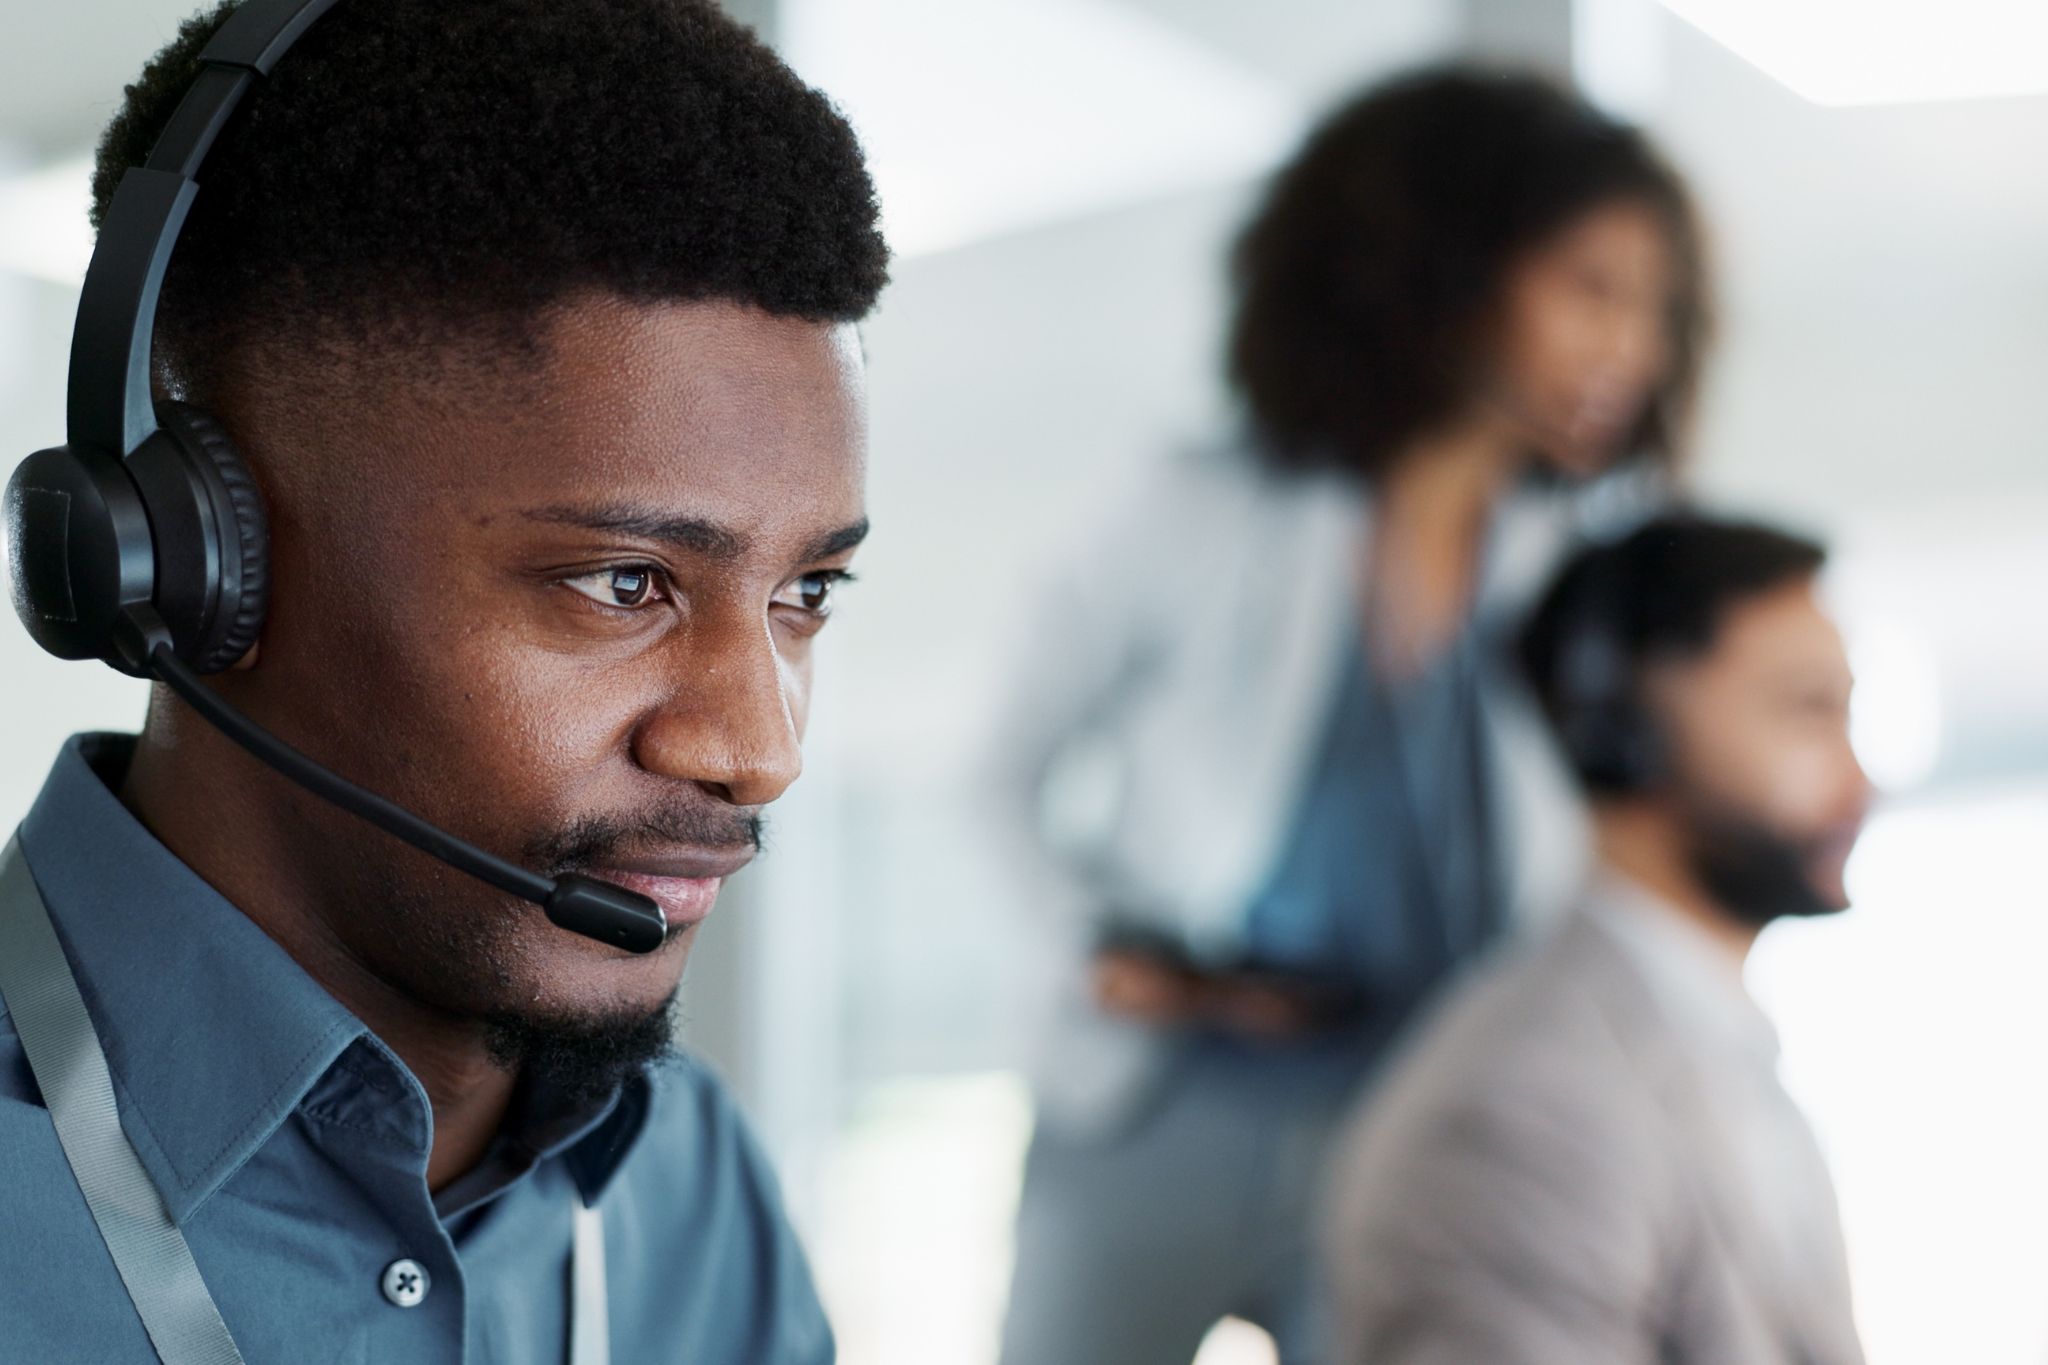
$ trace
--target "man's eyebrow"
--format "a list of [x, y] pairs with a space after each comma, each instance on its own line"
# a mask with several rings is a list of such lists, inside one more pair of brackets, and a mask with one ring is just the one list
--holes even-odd
[[825, 535], [812, 542], [799, 557], [801, 562], [809, 562], [829, 558], [850, 550], [860, 545], [870, 533], [870, 522], [864, 518], [857, 522]]
[[677, 516], [629, 506], [596, 505], [592, 506], [556, 506], [526, 511], [527, 519], [661, 542], [713, 559], [730, 561], [743, 557], [751, 546], [748, 538], [737, 531], [700, 518]]
[[[606, 505], [579, 506], [561, 505], [526, 511], [527, 519], [661, 542], [716, 560], [729, 561], [743, 557], [751, 548], [751, 539], [741, 533], [705, 519], [670, 515], [643, 508]], [[870, 522], [865, 518], [819, 537], [806, 545], [798, 557], [799, 562], [807, 563], [836, 556], [861, 544], [870, 532]]]

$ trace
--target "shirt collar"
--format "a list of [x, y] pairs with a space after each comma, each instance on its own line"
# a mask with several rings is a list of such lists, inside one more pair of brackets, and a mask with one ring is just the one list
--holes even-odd
[[1709, 932], [1642, 884], [1611, 868], [1602, 868], [1588, 903], [1589, 916], [1615, 941], [1646, 978], [1659, 1003], [1690, 1035], [1754, 1058], [1764, 1067], [1775, 1068], [1781, 1052], [1777, 1030], [1744, 986], [1741, 967]]
[[602, 1100], [576, 1103], [520, 1085], [502, 1130], [479, 1165], [434, 1194], [435, 1210], [449, 1220], [489, 1200], [541, 1162], [562, 1156], [586, 1206], [595, 1203], [638, 1135], [645, 1116], [649, 1080], [644, 1074], [629, 1078], [619, 1091]]
[[[89, 733], [67, 741], [20, 831], [21, 849], [63, 942], [108, 1060], [125, 1130], [176, 1222], [181, 1224], [263, 1144], [347, 1052], [380, 1054], [425, 1107], [424, 1094], [399, 1062], [281, 947], [152, 836], [110, 790], [132, 755], [133, 736]], [[539, 1155], [563, 1155], [586, 1200], [594, 1200], [633, 1146], [644, 1124], [648, 1086], [637, 1078], [597, 1122], [550, 1135]]]
[[134, 745], [127, 735], [84, 735], [67, 741], [21, 830], [21, 849], [65, 947], [104, 1048], [127, 1134], [177, 1222], [182, 1222], [266, 1140], [312, 1084], [365, 1029], [269, 937], [159, 843], [119, 801], [95, 767], [118, 777]]

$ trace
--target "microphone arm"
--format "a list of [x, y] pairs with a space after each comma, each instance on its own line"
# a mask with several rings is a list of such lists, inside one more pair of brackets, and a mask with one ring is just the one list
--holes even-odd
[[507, 861], [436, 826], [312, 760], [222, 700], [190, 666], [176, 656], [160, 623], [134, 619], [142, 614], [131, 607], [129, 624], [149, 670], [210, 724], [268, 766], [317, 797], [380, 828], [451, 867], [511, 895], [541, 906], [551, 921], [568, 930], [639, 954], [655, 950], [666, 939], [666, 920], [661, 908], [651, 898], [613, 884], [571, 872], [553, 880]]

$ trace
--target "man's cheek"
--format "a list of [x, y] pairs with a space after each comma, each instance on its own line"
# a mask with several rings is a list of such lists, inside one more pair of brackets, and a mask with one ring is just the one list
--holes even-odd
[[1766, 742], [1761, 743], [1751, 734], [1717, 722], [1721, 719], [1705, 706], [1680, 712], [1665, 733], [1670, 746], [1667, 760], [1676, 781], [1714, 797], [1758, 810], [1770, 809], [1773, 757]]
[[781, 683], [784, 700], [793, 729], [800, 743], [806, 735], [811, 694], [813, 671], [807, 651], [801, 659], [785, 662], [781, 671]]
[[1766, 792], [1761, 793], [1764, 809], [1772, 813], [1779, 827], [1803, 834], [1818, 832], [1841, 817], [1839, 767], [1821, 746], [1789, 741], [1774, 748], [1764, 769], [1768, 775]]

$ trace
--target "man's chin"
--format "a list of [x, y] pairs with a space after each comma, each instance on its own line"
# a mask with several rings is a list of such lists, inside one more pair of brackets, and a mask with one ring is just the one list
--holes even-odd
[[1807, 866], [1808, 879], [1827, 906], [1825, 913], [1837, 913], [1851, 908], [1853, 902], [1847, 883], [1847, 870], [1860, 834], [1861, 824], [1859, 820], [1819, 839], [1811, 846]]
[[596, 1009], [637, 1008], [650, 1011], [661, 1007], [679, 986], [697, 936], [698, 925], [670, 923], [658, 948], [641, 954], [569, 931], [546, 921], [536, 908], [531, 932], [520, 941], [521, 951], [510, 962], [497, 997], [526, 1010], [533, 1001], [553, 1016], [573, 1017]]
[[673, 1053], [677, 995], [673, 992], [652, 1009], [626, 1007], [576, 1014], [513, 1010], [498, 1011], [486, 1018], [486, 1047], [493, 1062], [575, 1103], [596, 1101], [610, 1095], [630, 1076], [666, 1058]]
[[1826, 917], [1839, 914], [1851, 908], [1851, 902], [1840, 866], [1824, 866], [1817, 868], [1809, 868], [1807, 877], [1814, 894], [1806, 912], [1807, 917]]
[[1811, 899], [1787, 907], [1779, 917], [1791, 919], [1828, 919], [1844, 913], [1850, 908], [1850, 903], [1845, 899], [1829, 893], [1817, 892]]
[[1831, 876], [1817, 875], [1815, 851], [1774, 832], [1748, 817], [1704, 807], [1694, 809], [1689, 832], [1691, 868], [1702, 886], [1729, 917], [1759, 929], [1780, 918], [1814, 918], [1834, 914], [1846, 907], [1846, 896], [1841, 895], [1839, 865]]

